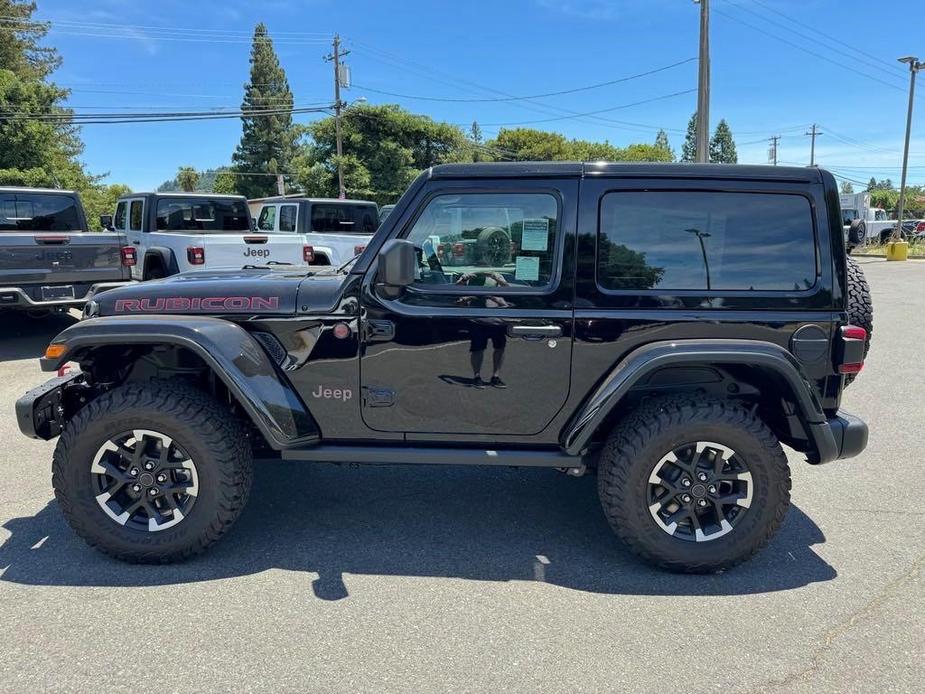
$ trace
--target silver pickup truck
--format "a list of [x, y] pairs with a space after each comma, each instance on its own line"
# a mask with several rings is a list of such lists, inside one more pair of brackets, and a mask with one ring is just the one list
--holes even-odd
[[40, 314], [50, 311], [82, 306], [98, 292], [130, 283], [130, 267], [136, 263], [136, 252], [133, 246], [127, 246], [123, 234], [90, 232], [78, 194], [71, 191], [13, 187], [0, 187], [0, 309], [22, 310]]

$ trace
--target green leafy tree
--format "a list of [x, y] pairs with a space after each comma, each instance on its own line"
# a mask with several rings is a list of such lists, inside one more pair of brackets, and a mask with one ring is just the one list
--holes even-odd
[[192, 192], [196, 190], [200, 178], [198, 173], [195, 168], [187, 166], [179, 168], [177, 175], [176, 180], [181, 190], [185, 192]]
[[35, 1], [13, 0], [0, 0], [0, 16], [4, 21], [0, 33], [0, 67], [9, 70], [22, 79], [43, 81], [61, 65], [61, 58], [55, 49], [39, 45], [48, 32], [49, 23], [36, 21], [31, 18], [36, 9]]
[[533, 161], [568, 160], [572, 158], [573, 151], [568, 140], [562, 134], [527, 128], [506, 129], [502, 128], [494, 139], [489, 141], [486, 145], [505, 159], [520, 161]]
[[[363, 105], [351, 106], [342, 113], [341, 124], [345, 154], [341, 160], [344, 164], [345, 186], [349, 197], [364, 197], [385, 205], [394, 202], [421, 171], [436, 164], [467, 160], [471, 145], [460, 128], [409, 112], [395, 105]], [[334, 118], [325, 118], [304, 126], [302, 143], [291, 168], [297, 182], [308, 194], [337, 197], [336, 168], [337, 162]]]
[[675, 154], [672, 148], [671, 148], [668, 136], [664, 129], [660, 129], [656, 136], [655, 143], [655, 147], [664, 151], [667, 155], [668, 159], [660, 159], [660, 161], [669, 161], [673, 162], [675, 159]]
[[237, 191], [236, 177], [233, 173], [227, 170], [216, 172], [212, 188], [212, 192], [219, 194], [235, 194]]
[[841, 194], [849, 195], [854, 193], [854, 189], [852, 183], [849, 181], [844, 181], [841, 183], [840, 190]]
[[118, 198], [132, 192], [128, 185], [118, 184], [111, 185], [95, 185], [81, 191], [81, 199], [86, 213], [89, 226], [93, 230], [100, 230], [101, 226], [99, 220], [100, 216], [106, 214], [113, 215]]
[[721, 119], [718, 124], [709, 145], [710, 161], [716, 163], [737, 164], [737, 153], [735, 143], [730, 129], [725, 119]]
[[688, 124], [687, 130], [681, 152], [681, 162], [695, 162], [697, 155], [697, 128], [698, 120], [696, 111], [691, 117]]
[[866, 189], [868, 192], [874, 190], [877, 186], [877, 180], [875, 177], [871, 177], [870, 181], [868, 182], [867, 189]]
[[[298, 133], [292, 122], [293, 96], [284, 71], [281, 67], [265, 25], [261, 23], [255, 27], [250, 60], [250, 81], [245, 86], [245, 92], [242, 104], [242, 137], [233, 157], [234, 168], [241, 173], [269, 173], [273, 161], [280, 172], [288, 172], [295, 153], [295, 144]], [[250, 198], [264, 197], [276, 193], [276, 180], [271, 176], [239, 176], [235, 186], [238, 192]], [[279, 111], [278, 113], [257, 115], [254, 111]]]

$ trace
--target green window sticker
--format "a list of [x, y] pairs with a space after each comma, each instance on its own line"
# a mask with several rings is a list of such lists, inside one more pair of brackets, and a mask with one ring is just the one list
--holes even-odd
[[543, 252], [547, 251], [548, 245], [549, 219], [541, 218], [543, 219], [524, 219], [522, 223], [523, 227], [521, 245], [521, 249], [525, 251], [539, 251]]
[[538, 257], [524, 256], [517, 256], [515, 266], [515, 279], [522, 281], [538, 281], [539, 275], [540, 260]]

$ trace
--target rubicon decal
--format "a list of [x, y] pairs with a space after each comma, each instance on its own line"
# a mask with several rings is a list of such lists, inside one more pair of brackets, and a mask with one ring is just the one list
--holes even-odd
[[230, 296], [228, 297], [165, 297], [134, 299], [120, 299], [116, 301], [114, 309], [116, 313], [133, 312], [164, 312], [168, 313], [206, 311], [270, 311], [279, 309], [279, 296], [264, 297], [256, 296]]

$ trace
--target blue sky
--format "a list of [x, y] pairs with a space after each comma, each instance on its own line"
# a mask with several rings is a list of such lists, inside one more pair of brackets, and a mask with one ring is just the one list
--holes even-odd
[[[517, 123], [622, 145], [652, 141], [659, 126], [666, 128], [677, 151], [696, 99], [697, 86], [696, 60], [622, 84], [529, 102], [443, 102], [385, 96], [372, 89], [416, 96], [477, 99], [545, 93], [604, 82], [674, 64], [697, 55], [698, 7], [689, 0], [498, 0], [491, 2], [301, 0], [225, 1], [138, 0], [39, 0], [38, 18], [57, 22], [48, 38], [65, 60], [55, 80], [72, 89], [71, 103], [77, 112], [238, 108], [248, 73], [249, 37], [257, 21], [266, 22], [293, 89], [296, 105], [331, 103], [331, 66], [322, 60], [336, 31], [343, 37], [355, 85], [342, 96], [350, 102], [364, 96], [370, 103], [396, 103], [441, 120], [463, 124], [478, 120], [489, 137], [503, 124]], [[816, 142], [817, 163], [858, 182], [888, 176], [898, 183], [909, 73], [895, 58], [912, 52], [925, 60], [925, 2], [863, 2], [856, 0], [712, 0], [712, 124], [725, 117], [733, 130], [742, 163], [766, 163], [769, 136], [780, 135], [779, 162], [808, 165], [810, 138], [802, 134], [815, 121], [824, 134]], [[92, 173], [110, 173], [108, 182], [125, 182], [135, 190], [152, 189], [186, 164], [203, 168], [227, 164], [240, 136], [240, 120], [84, 126], [85, 160]], [[913, 127], [909, 182], [925, 184], [925, 73], [921, 73]], [[568, 115], [608, 109], [597, 118]]]

